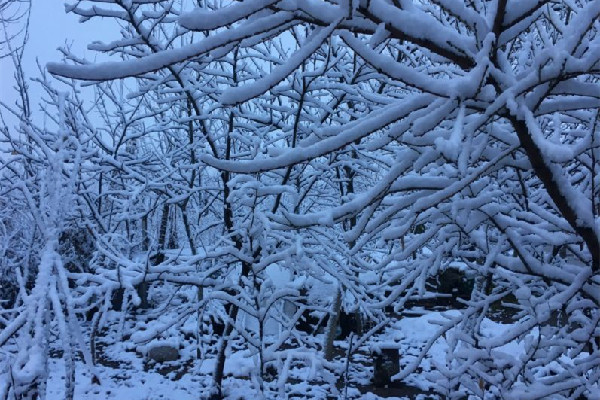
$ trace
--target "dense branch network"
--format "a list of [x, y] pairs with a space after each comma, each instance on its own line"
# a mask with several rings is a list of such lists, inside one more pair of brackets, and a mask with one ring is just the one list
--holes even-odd
[[[79, 311], [85, 311], [87, 298], [107, 314], [118, 291], [137, 306], [145, 303], [146, 284], [193, 288], [196, 299], [178, 307], [178, 319], [155, 318], [151, 327], [131, 338], [142, 344], [214, 307], [223, 323], [223, 338], [216, 347], [215, 394], [221, 396], [227, 343], [236, 333], [246, 341], [249, 354], [258, 358], [260, 376], [286, 352], [285, 341], [331, 359], [336, 321], [344, 310], [366, 321], [363, 342], [387, 324], [386, 307], [393, 304], [396, 310], [426, 291], [426, 279], [457, 263], [475, 277], [475, 288], [465, 310], [442, 322], [418, 357], [396, 377], [403, 378], [414, 372], [438, 338], [446, 338], [449, 356], [430, 378], [440, 393], [499, 398], [571, 398], [597, 392], [600, 307], [600, 196], [598, 117], [599, 32], [600, 1], [497, 0], [357, 1], [245, 0], [221, 6], [210, 4], [191, 10], [184, 3], [155, 0], [87, 0], [67, 8], [83, 19], [113, 18], [123, 25], [121, 40], [89, 45], [92, 50], [119, 57], [117, 61], [91, 63], [65, 51], [69, 63], [50, 63], [47, 71], [56, 76], [95, 84], [101, 123], [88, 119], [76, 99], [71, 99], [63, 125], [79, 135], [64, 153], [67, 159], [85, 147], [88, 162], [79, 164], [74, 199], [84, 227], [93, 233], [96, 249], [88, 270], [70, 271], [67, 279], [79, 281]], [[329, 315], [323, 342], [317, 346], [295, 330], [306, 308]], [[505, 332], [489, 335], [484, 327], [492, 305], [502, 301], [514, 302], [514, 324]], [[14, 142], [31, 166], [48, 136], [37, 130], [34, 143]], [[281, 322], [281, 338], [271, 343], [263, 330], [271, 317]], [[289, 282], [278, 287], [272, 280], [273, 270], [283, 270]], [[523, 342], [523, 355], [508, 354], [503, 348]], [[330, 297], [307, 301], [324, 284]], [[288, 302], [298, 308], [292, 316], [282, 312]], [[17, 317], [9, 327], [15, 333], [24, 322]], [[551, 320], [560, 314], [566, 322], [558, 327]], [[238, 323], [246, 317], [256, 322], [256, 327]], [[106, 318], [95, 318], [96, 329]]]

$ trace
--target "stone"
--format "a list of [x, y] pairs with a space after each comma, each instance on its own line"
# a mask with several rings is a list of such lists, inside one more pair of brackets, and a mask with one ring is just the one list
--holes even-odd
[[327, 321], [328, 317], [322, 318], [317, 317], [317, 313], [312, 310], [307, 308], [303, 312], [296, 325], [296, 329], [305, 333], [312, 335], [316, 332], [321, 328], [325, 326]]
[[449, 294], [455, 298], [459, 298], [467, 300], [470, 299], [474, 285], [474, 281], [472, 278], [468, 278], [464, 272], [456, 268], [450, 267], [440, 273], [437, 277], [438, 286], [437, 289], [438, 293]]
[[359, 332], [359, 321], [357, 321], [357, 313], [349, 313], [341, 310], [338, 323], [339, 333], [336, 338], [338, 340], [344, 340], [348, 338], [351, 333], [357, 334], [361, 334], [363, 332]]
[[156, 362], [163, 363], [161, 362], [175, 361], [179, 359], [179, 350], [173, 346], [165, 345], [160, 345], [151, 348], [148, 352], [148, 358]]
[[376, 387], [393, 386], [392, 377], [400, 372], [400, 357], [398, 349], [395, 347], [386, 348], [384, 347], [375, 352], [374, 357], [373, 384]]

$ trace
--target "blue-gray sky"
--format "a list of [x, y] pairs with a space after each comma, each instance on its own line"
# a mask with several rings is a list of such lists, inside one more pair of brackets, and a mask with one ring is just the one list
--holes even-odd
[[[64, 2], [59, 0], [33, 0], [30, 22], [29, 38], [24, 55], [24, 69], [28, 78], [39, 76], [36, 60], [44, 67], [49, 61], [60, 61], [62, 55], [57, 49], [66, 44], [70, 45], [77, 56], [94, 60], [96, 54], [86, 49], [87, 44], [95, 40], [109, 41], [118, 36], [119, 31], [114, 29], [116, 24], [112, 21], [92, 20], [83, 24], [79, 23], [77, 15], [65, 13]], [[0, 100], [12, 105], [18, 97], [13, 88], [15, 83], [14, 76], [14, 70], [10, 58], [0, 59]], [[30, 83], [30, 92], [33, 110], [37, 109], [36, 104], [40, 98], [41, 92], [36, 84]], [[9, 26], [9, 30], [16, 30], [17, 26]], [[4, 29], [0, 25], [0, 30]]]

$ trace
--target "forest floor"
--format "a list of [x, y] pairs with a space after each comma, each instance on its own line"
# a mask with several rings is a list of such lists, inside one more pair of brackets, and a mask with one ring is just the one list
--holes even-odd
[[[264, 383], [261, 397], [257, 379], [249, 373], [256, 370], [256, 358], [248, 358], [244, 350], [233, 344], [225, 366], [224, 392], [227, 400], [257, 399], [355, 399], [376, 400], [380, 399], [429, 400], [441, 399], [432, 389], [431, 378], [437, 373], [435, 364], [445, 364], [447, 344], [443, 337], [435, 342], [415, 373], [410, 375], [402, 382], [395, 382], [383, 387], [376, 387], [372, 384], [373, 368], [373, 343], [362, 346], [351, 358], [350, 363], [346, 363], [347, 340], [336, 342], [338, 357], [329, 365], [325, 366], [317, 364], [318, 355], [304, 354], [296, 357], [304, 358], [303, 363], [295, 368], [293, 363], [285, 377], [279, 376], [279, 372], [269, 381]], [[207, 398], [210, 390], [214, 359], [209, 356], [199, 359], [195, 357], [197, 347], [193, 338], [179, 343], [181, 357], [177, 361], [153, 364], [140, 352], [125, 345], [126, 341], [116, 341], [99, 349], [100, 356], [95, 374], [100, 378], [100, 384], [92, 384], [90, 374], [82, 363], [78, 363], [76, 381], [76, 399], [87, 400], [121, 399], [128, 400], [152, 400], [165, 399], [182, 400]], [[439, 328], [439, 322], [445, 321], [444, 315], [456, 315], [457, 311], [450, 310], [443, 312], [415, 308], [401, 318], [393, 320], [376, 338], [377, 346], [398, 348], [400, 355], [400, 370], [415, 360], [419, 352], [434, 331]], [[51, 358], [48, 398], [52, 400], [64, 398], [64, 364], [62, 358]], [[486, 320], [488, 330], [506, 329], [511, 325]], [[336, 382], [332, 370], [337, 370], [337, 376], [344, 375], [347, 367], [348, 386]], [[519, 349], [506, 349], [514, 355]]]

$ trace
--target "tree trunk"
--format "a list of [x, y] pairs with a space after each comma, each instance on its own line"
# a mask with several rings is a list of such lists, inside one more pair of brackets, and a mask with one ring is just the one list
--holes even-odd
[[330, 313], [326, 329], [324, 346], [323, 348], [324, 358], [330, 362], [333, 358], [333, 343], [335, 339], [340, 315], [341, 311], [342, 297], [342, 293], [340, 288], [338, 288], [332, 305], [332, 309]]
[[226, 359], [226, 350], [228, 345], [229, 337], [233, 331], [234, 328], [233, 323], [235, 323], [239, 309], [236, 305], [232, 305], [229, 315], [229, 321], [227, 321], [222, 337], [219, 343], [219, 347], [217, 357], [213, 378], [215, 387], [214, 386], [214, 391], [211, 395], [210, 400], [219, 400], [223, 399], [222, 388], [222, 382], [224, 375], [224, 367]]

